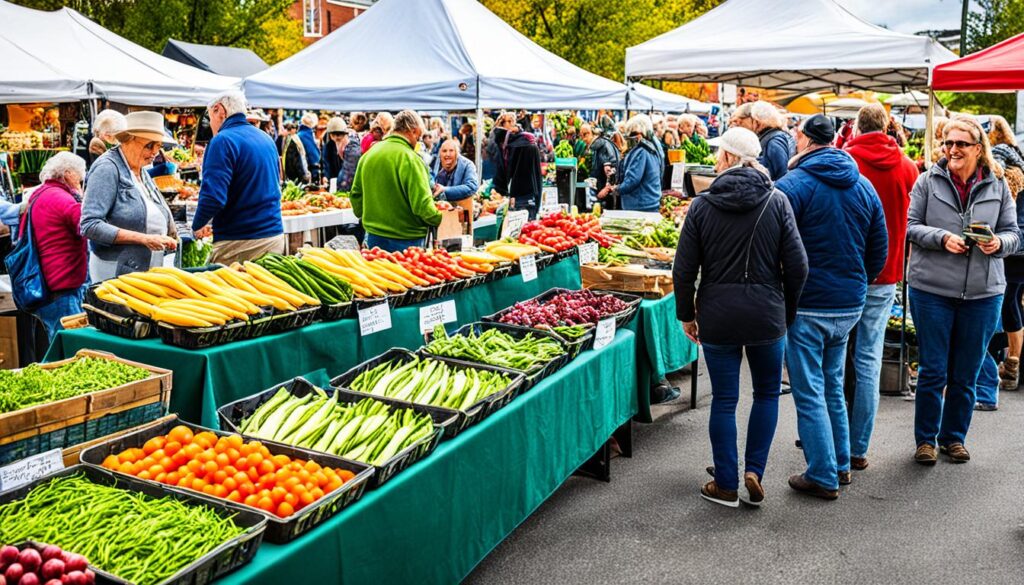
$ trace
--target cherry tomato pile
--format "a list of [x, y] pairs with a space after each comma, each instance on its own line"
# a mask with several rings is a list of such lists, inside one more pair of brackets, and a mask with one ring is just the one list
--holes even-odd
[[521, 243], [535, 245], [548, 252], [560, 252], [592, 240], [597, 242], [599, 246], [607, 248], [620, 241], [618, 237], [607, 233], [602, 230], [599, 219], [592, 214], [583, 214], [574, 216], [563, 212], [555, 212], [544, 217], [527, 223], [523, 226], [519, 239]]
[[130, 448], [116, 455], [110, 455], [102, 463], [103, 467], [140, 478], [193, 490], [253, 507], [287, 518], [355, 477], [351, 471], [321, 466], [315, 462], [292, 459], [285, 455], [274, 455], [259, 441], [246, 442], [237, 434], [219, 437], [208, 430], [195, 434], [186, 425], [175, 426], [167, 435], [151, 438], [140, 448]]
[[418, 247], [411, 247], [401, 252], [390, 253], [376, 247], [372, 249], [361, 251], [366, 260], [385, 259], [398, 263], [407, 270], [416, 276], [428, 281], [431, 285], [475, 276], [479, 273], [489, 272], [492, 268], [475, 265], [460, 258], [453, 257], [444, 249], [426, 249]]

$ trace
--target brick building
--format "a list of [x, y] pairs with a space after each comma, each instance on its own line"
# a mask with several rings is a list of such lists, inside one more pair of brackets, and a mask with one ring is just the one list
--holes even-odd
[[375, 0], [295, 0], [290, 9], [291, 16], [303, 23], [303, 35], [306, 43], [310, 44], [334, 31], [356, 17], [374, 4]]

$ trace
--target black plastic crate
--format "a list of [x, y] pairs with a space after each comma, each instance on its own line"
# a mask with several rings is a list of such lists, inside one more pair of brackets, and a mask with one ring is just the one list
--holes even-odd
[[378, 304], [383, 301], [387, 302], [391, 308], [404, 306], [408, 292], [387, 294], [385, 297], [360, 298], [353, 298], [353, 304], [356, 311], [374, 305]]
[[[621, 292], [591, 289], [595, 295], [611, 295], [624, 302], [628, 307], [617, 313], [606, 315], [602, 318], [616, 318], [616, 329], [625, 328], [634, 318], [643, 299], [639, 296]], [[536, 301], [543, 304], [555, 296], [564, 293], [571, 293], [580, 291], [556, 287], [548, 290], [537, 296], [522, 302]], [[495, 322], [500, 322], [501, 317], [512, 310], [514, 306], [500, 310], [493, 314], [482, 317], [482, 321]]]
[[415, 286], [409, 289], [406, 294], [408, 298], [408, 304], [415, 304], [436, 299], [445, 296], [450, 292], [451, 286], [450, 282], [446, 281], [441, 283], [425, 286]]
[[536, 255], [535, 259], [537, 270], [541, 271], [545, 269], [555, 261], [556, 255], [551, 253], [543, 252]]
[[[265, 537], [267, 541], [280, 544], [288, 542], [307, 532], [344, 508], [361, 498], [370, 479], [374, 473], [372, 466], [347, 460], [336, 456], [285, 445], [267, 445], [273, 455], [283, 454], [293, 459], [311, 460], [324, 467], [341, 468], [353, 472], [355, 477], [337, 489], [324, 495], [321, 499], [286, 518], [241, 504], [236, 505], [268, 517]], [[102, 468], [102, 461], [109, 455], [115, 455], [129, 448], [141, 447], [151, 438], [165, 435], [178, 425], [188, 426], [195, 434], [206, 431], [214, 432], [218, 437], [233, 434], [184, 422], [176, 417], [160, 424], [137, 431], [85, 449], [80, 454], [81, 463]], [[134, 478], [140, 481], [190, 493], [199, 493], [187, 489]]]
[[163, 323], [156, 323], [155, 328], [162, 341], [166, 344], [191, 350], [202, 349], [236, 340], [242, 335], [247, 326], [245, 322], [238, 321], [227, 324], [208, 327], [199, 327], [195, 328], [174, 326]]
[[553, 262], [557, 262], [563, 260], [567, 258], [573, 257], [578, 255], [578, 245], [573, 245], [567, 249], [557, 252], [553, 254]]
[[[595, 339], [596, 325], [588, 323], [583, 325], [586, 330], [584, 334], [578, 337], [572, 337], [552, 329], [550, 332], [561, 339], [565, 345], [569, 353], [569, 360], [574, 359], [582, 352], [593, 348]], [[546, 331], [546, 329], [540, 329], [539, 330]]]
[[512, 263], [506, 263], [504, 264], [500, 264], [494, 268], [491, 272], [485, 275], [484, 283], [492, 282], [509, 276]]
[[249, 316], [248, 320], [244, 322], [244, 326], [237, 336], [235, 340], [243, 340], [256, 338], [268, 334], [273, 321], [274, 312], [272, 308], [264, 308], [260, 307], [260, 313]]
[[[97, 585], [133, 585], [126, 581], [99, 569], [90, 563], [88, 567], [95, 575], [95, 581]], [[30, 540], [11, 545], [21, 550], [31, 547], [40, 552], [49, 544]], [[75, 551], [64, 551], [62, 552], [71, 553], [75, 553]]]
[[88, 323], [100, 331], [113, 335], [130, 339], [143, 339], [155, 336], [155, 324], [147, 318], [141, 317], [122, 317], [108, 312], [89, 303], [83, 303], [83, 309], [87, 315]]
[[168, 489], [161, 485], [143, 481], [88, 465], [75, 465], [49, 475], [18, 488], [0, 493], [0, 505], [22, 500], [32, 489], [55, 478], [83, 474], [89, 481], [102, 485], [114, 486], [127, 491], [140, 493], [156, 498], [173, 498], [190, 505], [203, 505], [212, 509], [223, 517], [231, 517], [233, 522], [246, 530], [242, 535], [227, 541], [157, 585], [206, 585], [252, 560], [263, 538], [266, 527], [266, 517], [230, 502], [209, 497], [203, 494]]
[[334, 321], [351, 317], [354, 313], [354, 303], [350, 301], [332, 304], [325, 304], [321, 305], [317, 316], [318, 320], [327, 322]]
[[[361, 394], [338, 392], [338, 402], [352, 404], [367, 398], [383, 402], [393, 407], [408, 408], [420, 413], [428, 414], [434, 420], [435, 433], [408, 447], [380, 466], [374, 466], [374, 475], [370, 478], [368, 487], [376, 488], [413, 463], [429, 455], [439, 444], [444, 434], [445, 427], [456, 422], [456, 418], [435, 408], [412, 404]], [[218, 409], [218, 416], [223, 426], [232, 432], [240, 432], [239, 427], [242, 421], [249, 416], [262, 404], [268, 400], [283, 386], [296, 396], [302, 397], [314, 391], [314, 386], [302, 377], [298, 377], [289, 381], [243, 399], [226, 404]], [[243, 436], [260, 440], [268, 445], [277, 445], [290, 446], [278, 442], [247, 436]], [[324, 388], [328, 395], [335, 393], [335, 388]]]
[[273, 334], [303, 327], [312, 323], [316, 318], [322, 306], [305, 306], [292, 311], [282, 312], [275, 312], [270, 324], [265, 334]]
[[[565, 365], [569, 360], [569, 349], [562, 338], [548, 331], [492, 322], [475, 322], [462, 326], [452, 335], [469, 335], [472, 331], [478, 335], [489, 329], [497, 329], [510, 335], [516, 339], [520, 339], [529, 334], [539, 337], [548, 337], [557, 341], [562, 346], [566, 353], [542, 366], [538, 366], [528, 371], [501, 368], [501, 367], [481, 363], [480, 366], [509, 371], [520, 372], [524, 375], [524, 380], [515, 395], [517, 396], [536, 385], [539, 381], [551, 375]], [[420, 349], [422, 354], [438, 358], [459, 361], [463, 363], [471, 363], [465, 360], [432, 354], [424, 347]]]
[[363, 398], [370, 397], [403, 407], [425, 406], [448, 416], [456, 417], [455, 422], [445, 427], [445, 437], [452, 438], [503, 406], [518, 394], [519, 388], [525, 381], [525, 377], [518, 371], [421, 353], [418, 357], [428, 357], [451, 365], [460, 369], [474, 369], [498, 372], [508, 375], [511, 379], [509, 386], [489, 396], [482, 398], [465, 410], [434, 406], [386, 397], [378, 396], [352, 390], [350, 384], [358, 375], [383, 363], [394, 360], [405, 364], [418, 355], [402, 348], [393, 348], [383, 354], [356, 366], [344, 373], [332, 379], [330, 383], [332, 387], [341, 389], [344, 393]]

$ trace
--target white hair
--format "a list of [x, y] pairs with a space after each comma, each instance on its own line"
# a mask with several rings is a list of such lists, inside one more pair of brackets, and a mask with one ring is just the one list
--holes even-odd
[[86, 171], [86, 164], [84, 159], [79, 156], [67, 151], [60, 151], [46, 161], [39, 174], [40, 181], [53, 180], [62, 181], [66, 172], [73, 172], [78, 174], [80, 178], [84, 178]]
[[785, 119], [776, 108], [767, 102], [761, 101], [757, 101], [752, 104], [750, 110], [751, 118], [765, 127], [776, 128], [781, 128], [785, 126]]
[[628, 136], [639, 133], [645, 137], [653, 133], [653, 125], [651, 119], [645, 114], [637, 114], [627, 120], [624, 126], [624, 133]]
[[691, 124], [695, 129], [700, 122], [700, 118], [693, 114], [682, 114], [678, 116], [677, 121], [678, 124]]
[[98, 136], [103, 133], [114, 135], [127, 129], [127, 124], [125, 116], [119, 112], [110, 109], [106, 109], [97, 114], [93, 124], [93, 131], [94, 135]]
[[208, 109], [220, 103], [224, 108], [228, 117], [239, 113], [246, 114], [247, 110], [246, 100], [243, 94], [237, 90], [228, 90], [217, 95], [208, 105]]
[[318, 117], [313, 112], [307, 112], [302, 116], [300, 121], [302, 125], [312, 128], [316, 127], [318, 121]]

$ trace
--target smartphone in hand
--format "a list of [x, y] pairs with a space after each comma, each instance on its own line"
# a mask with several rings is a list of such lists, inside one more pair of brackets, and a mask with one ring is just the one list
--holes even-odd
[[996, 237], [989, 225], [985, 223], [971, 223], [963, 233], [964, 238], [980, 243], [987, 243], [991, 241]]

